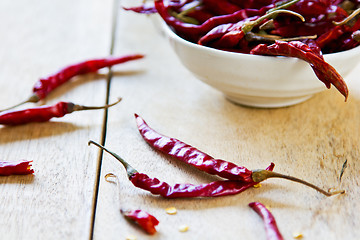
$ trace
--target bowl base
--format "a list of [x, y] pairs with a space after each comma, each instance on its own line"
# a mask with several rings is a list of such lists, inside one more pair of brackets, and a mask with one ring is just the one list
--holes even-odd
[[246, 106], [250, 107], [263, 108], [277, 108], [290, 106], [298, 104], [307, 100], [313, 96], [314, 95], [309, 95], [294, 97], [277, 97], [279, 98], [270, 97], [247, 96], [241, 95], [233, 96], [225, 95], [226, 99], [237, 104]]

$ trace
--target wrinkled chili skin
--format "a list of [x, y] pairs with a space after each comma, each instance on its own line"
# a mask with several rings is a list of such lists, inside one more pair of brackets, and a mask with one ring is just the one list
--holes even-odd
[[[197, 185], [189, 184], [176, 184], [172, 186], [165, 182], [163, 182], [156, 178], [151, 178], [146, 174], [135, 172], [137, 173], [132, 174], [129, 178], [133, 185], [139, 188], [150, 192], [155, 195], [159, 195], [165, 198], [182, 198], [205, 197], [216, 197], [233, 195], [238, 194], [252, 187], [258, 183], [256, 182], [245, 182], [228, 180], [224, 181], [216, 181], [204, 184]], [[274, 166], [273, 162], [266, 170], [273, 171]]]
[[271, 55], [280, 56], [295, 57], [303, 60], [309, 63], [312, 68], [317, 76], [326, 86], [326, 87], [330, 88], [330, 84], [334, 85], [338, 89], [340, 93], [342, 93], [346, 100], [348, 96], [348, 89], [344, 80], [338, 72], [330, 65], [323, 60], [323, 58], [319, 57], [317, 53], [312, 51], [310, 47], [303, 43], [298, 41], [286, 42], [280, 41], [276, 41], [273, 45], [260, 44], [251, 50], [250, 54], [265, 55]]
[[177, 34], [187, 40], [195, 43], [205, 34], [212, 29], [219, 25], [224, 24], [231, 23], [235, 23], [249, 17], [261, 15], [265, 13], [269, 9], [268, 7], [264, 7], [258, 10], [256, 9], [242, 9], [234, 13], [225, 15], [215, 16], [207, 20], [200, 25], [196, 25], [182, 22], [182, 21], [174, 17], [169, 14], [167, 5], [165, 6], [164, 0], [155, 0], [155, 6], [158, 13], [168, 25], [174, 29]]
[[131, 177], [130, 181], [137, 187], [150, 192], [155, 195], [159, 195], [165, 198], [182, 198], [205, 197], [218, 197], [223, 196], [234, 195], [242, 192], [256, 184], [255, 182], [251, 183], [246, 182], [234, 181], [229, 180], [225, 181], [217, 181], [209, 183], [197, 185], [189, 184], [176, 184], [172, 186], [165, 182], [162, 182], [156, 178], [151, 178], [144, 174], [140, 173], [136, 173]]
[[20, 125], [33, 122], [45, 122], [50, 120], [50, 119], [55, 117], [58, 118], [62, 117], [67, 114], [71, 112], [74, 104], [69, 102], [59, 102], [55, 104], [50, 106], [43, 106], [15, 111], [8, 111], [0, 114], [0, 124], [5, 125], [15, 126], [16, 125]]
[[45, 78], [41, 78], [38, 82], [36, 82], [33, 88], [33, 93], [37, 96], [39, 100], [43, 99], [51, 92], [56, 88], [68, 81], [72, 78], [78, 75], [95, 72], [102, 68], [109, 67], [118, 64], [133, 60], [139, 59], [145, 57], [142, 55], [132, 55], [116, 58], [105, 58], [99, 59], [89, 60], [71, 65], [66, 67], [51, 75]]
[[266, 234], [267, 238], [267, 240], [282, 240], [284, 239], [277, 226], [276, 220], [272, 214], [264, 205], [259, 202], [252, 202], [248, 204], [263, 220], [265, 227]]
[[159, 225], [159, 221], [152, 215], [142, 210], [138, 210], [140, 209], [136, 210], [132, 210], [126, 211], [121, 210], [121, 213], [128, 219], [135, 222], [136, 223], [145, 231], [149, 234], [152, 235], [156, 233], [157, 232], [155, 226]]
[[32, 161], [21, 160], [23, 161], [11, 162], [0, 161], [0, 176], [18, 175], [22, 175], [33, 174], [35, 170], [31, 169], [31, 165]]
[[157, 132], [148, 125], [139, 115], [135, 114], [136, 121], [140, 134], [149, 145], [157, 150], [162, 152], [179, 160], [210, 174], [219, 176], [230, 180], [234, 180], [246, 182], [253, 182], [251, 177], [252, 171], [251, 171], [244, 167], [236, 165], [230, 162], [218, 159], [215, 159], [209, 155], [177, 139], [168, 137], [161, 134]]

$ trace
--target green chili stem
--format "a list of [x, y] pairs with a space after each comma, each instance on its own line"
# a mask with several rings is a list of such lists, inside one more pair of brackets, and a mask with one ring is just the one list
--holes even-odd
[[193, 18], [186, 16], [188, 13], [194, 10], [196, 10], [194, 9], [202, 4], [199, 3], [194, 6], [179, 13], [178, 13], [174, 11], [171, 12], [171, 15], [186, 23], [195, 24], [193, 25], [197, 25], [200, 23], [194, 18]]
[[102, 106], [88, 106], [78, 105], [74, 105], [72, 111], [76, 111], [91, 110], [102, 109], [106, 109], [111, 107], [119, 103], [122, 99], [123, 98], [119, 98], [117, 101], [111, 104], [106, 105]]
[[246, 22], [242, 25], [241, 29], [245, 34], [251, 31], [255, 26], [259, 24], [266, 19], [270, 18], [274, 18], [277, 15], [281, 13], [286, 13], [291, 14], [298, 17], [303, 21], [305, 21], [305, 18], [300, 14], [292, 11], [281, 9], [280, 9], [273, 11], [269, 12], [266, 14], [253, 21]]
[[118, 155], [115, 153], [111, 151], [110, 151], [103, 146], [91, 140], [88, 143], [88, 145], [93, 144], [98, 147], [107, 152], [118, 160], [125, 168], [127, 172], [128, 177], [131, 178], [136, 172], [137, 174], [137, 170], [135, 169], [128, 163]]
[[271, 42], [278, 41], [286, 41], [286, 42], [290, 41], [294, 41], [306, 39], [316, 39], [317, 37], [317, 35], [305, 36], [301, 36], [289, 38], [282, 38], [281, 36], [275, 35], [263, 34], [249, 32], [245, 35], [247, 41], [267, 41]]
[[332, 23], [337, 26], [345, 25], [346, 24], [353, 19], [359, 14], [360, 14], [360, 8], [359, 8], [355, 10], [348, 16], [348, 17], [339, 22], [332, 21], [334, 22]]
[[254, 171], [253, 172], [252, 177], [255, 182], [261, 182], [269, 178], [281, 178], [300, 183], [312, 188], [323, 194], [327, 196], [333, 196], [331, 195], [342, 194], [346, 192], [343, 190], [335, 191], [329, 192], [331, 191], [326, 191], [316, 186], [315, 185], [300, 179], [290, 176], [274, 172], [266, 170], [256, 170]]
[[280, 9], [284, 9], [289, 7], [294, 4], [300, 1], [301, 0], [290, 0], [286, 1], [280, 2], [276, 5], [277, 6], [273, 8], [268, 10], [267, 13], [269, 13]]
[[39, 101], [40, 100], [38, 96], [35, 94], [32, 95], [26, 100], [20, 103], [13, 106], [9, 107], [5, 109], [0, 110], [0, 112], [9, 110], [17, 107], [26, 103], [35, 103]]

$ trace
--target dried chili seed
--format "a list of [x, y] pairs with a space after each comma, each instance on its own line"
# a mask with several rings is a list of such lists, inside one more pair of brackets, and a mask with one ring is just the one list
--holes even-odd
[[165, 209], [166, 213], [170, 215], [174, 215], [177, 214], [177, 209], [174, 207], [170, 207]]
[[182, 225], [178, 227], [180, 228], [178, 228], [180, 232], [187, 232], [189, 230], [189, 226], [185, 224]]
[[293, 233], [293, 238], [296, 239], [302, 239], [303, 238], [303, 234], [298, 232], [294, 232], [296, 233]]

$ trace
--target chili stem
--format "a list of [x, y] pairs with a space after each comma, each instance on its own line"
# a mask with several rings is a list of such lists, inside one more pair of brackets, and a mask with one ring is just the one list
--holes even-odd
[[35, 94], [32, 95], [26, 100], [18, 104], [12, 106], [5, 109], [0, 110], [0, 112], [9, 110], [17, 107], [22, 105], [26, 103], [35, 103], [39, 101], [40, 100], [38, 96]]
[[307, 39], [316, 39], [318, 35], [302, 36], [287, 38], [282, 38], [282, 37], [277, 35], [261, 34], [250, 32], [248, 32], [245, 37], [247, 41], [262, 41], [275, 42], [276, 40], [279, 41], [285, 41], [285, 42], [302, 40]]
[[359, 9], [354, 10], [349, 16], [342, 20], [343, 21], [337, 22], [333, 21], [333, 24], [337, 26], [340, 26], [346, 24], [353, 19], [359, 14], [360, 14], [360, 8], [357, 8]]
[[111, 107], [119, 103], [122, 99], [123, 98], [119, 98], [117, 101], [111, 104], [106, 105], [102, 106], [88, 106], [78, 105], [74, 105], [72, 111], [76, 111], [91, 110], [102, 109], [106, 109]]
[[135, 169], [128, 163], [118, 155], [115, 153], [107, 149], [103, 146], [91, 140], [88, 143], [88, 145], [93, 144], [98, 147], [107, 152], [114, 157], [123, 165], [127, 172], [128, 177], [130, 178], [134, 175], [133, 174], [137, 173], [137, 170]]
[[273, 12], [274, 11], [278, 11], [276, 10], [287, 8], [296, 3], [300, 1], [301, 0], [291, 0], [289, 1], [280, 2], [278, 3], [280, 4], [275, 7], [267, 11], [267, 13]]
[[341, 194], [345, 193], [345, 190], [331, 191], [333, 192], [327, 191], [326, 191], [310, 183], [295, 177], [282, 174], [266, 170], [257, 170], [253, 171], [252, 177], [255, 182], [261, 182], [269, 178], [281, 178], [300, 183], [312, 188], [323, 194], [327, 196], [333, 196], [331, 195]]
[[271, 18], [272, 18], [278, 14], [283, 13], [287, 13], [299, 17], [304, 23], [305, 19], [301, 14], [289, 10], [279, 9], [277, 10], [269, 12], [266, 14], [253, 21], [245, 22], [241, 28], [241, 30], [245, 33], [247, 33], [251, 31], [255, 26], [259, 24], [266, 19]]

